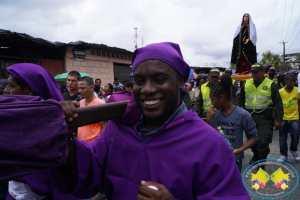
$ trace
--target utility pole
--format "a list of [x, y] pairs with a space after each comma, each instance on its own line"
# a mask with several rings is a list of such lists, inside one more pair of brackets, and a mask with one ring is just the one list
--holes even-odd
[[135, 36], [135, 42], [134, 40], [135, 44], [135, 49], [139, 48], [138, 47], [137, 42], [137, 36], [138, 38], [137, 31], [137, 27], [133, 28], [135, 29], [135, 33], [134, 38]]
[[283, 43], [283, 73], [285, 70], [285, 43], [289, 43], [287, 42], [289, 41], [285, 42], [284, 43], [284, 39], [283, 42], [279, 42], [279, 43]]

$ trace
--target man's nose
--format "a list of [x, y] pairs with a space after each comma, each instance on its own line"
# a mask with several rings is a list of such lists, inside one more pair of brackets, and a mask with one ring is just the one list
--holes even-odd
[[157, 93], [155, 92], [157, 91], [155, 86], [154, 85], [151, 81], [145, 81], [147, 82], [143, 85], [141, 90], [142, 94], [148, 95], [153, 93]]
[[9, 85], [7, 85], [4, 90], [4, 93], [10, 94], [10, 92]]

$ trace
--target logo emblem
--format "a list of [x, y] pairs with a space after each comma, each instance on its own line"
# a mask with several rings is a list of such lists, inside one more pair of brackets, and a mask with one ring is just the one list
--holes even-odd
[[263, 90], [267, 90], [267, 86], [263, 86]]
[[[299, 182], [299, 176], [296, 170], [293, 166], [288, 163], [276, 160], [277, 159], [265, 159], [254, 163], [246, 168], [244, 172], [242, 177], [244, 186], [248, 191], [251, 195], [265, 199], [274, 199], [281, 198], [290, 194], [296, 189]], [[260, 168], [264, 165], [264, 169]]]

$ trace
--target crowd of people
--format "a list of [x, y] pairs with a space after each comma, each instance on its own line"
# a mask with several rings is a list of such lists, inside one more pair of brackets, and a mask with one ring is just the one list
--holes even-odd
[[[0, 157], [0, 164], [11, 170], [19, 166], [17, 171], [10, 170], [1, 181], [1, 195], [9, 199], [89, 199], [93, 197], [112, 199], [233, 199], [245, 200], [250, 198], [242, 182], [241, 174], [244, 149], [252, 148], [253, 154], [251, 163], [266, 159], [270, 151], [269, 146], [274, 128], [280, 132], [280, 161], [288, 161], [287, 133], [291, 134], [290, 152], [296, 160], [300, 160], [297, 150], [299, 139], [299, 121], [300, 97], [295, 86], [296, 76], [292, 74], [284, 75], [284, 81], [279, 81], [275, 74], [270, 73], [269, 78], [265, 78], [263, 65], [255, 64], [251, 66], [252, 78], [239, 85], [237, 81], [231, 78], [232, 72], [229, 68], [221, 77], [219, 69], [212, 69], [207, 79], [200, 77], [196, 79], [196, 84], [188, 80], [190, 68], [183, 58], [178, 44], [167, 42], [151, 44], [134, 51], [132, 62], [134, 83], [127, 81], [121, 82], [116, 77], [113, 84], [107, 83], [103, 86], [101, 80], [88, 77], [81, 77], [78, 71], [70, 71], [66, 81], [67, 90], [60, 88], [50, 73], [41, 66], [27, 63], [15, 64], [7, 68], [9, 75], [7, 83], [2, 91], [6, 95], [0, 96], [0, 104], [23, 104], [12, 108], [1, 107], [1, 109], [14, 109], [12, 113], [0, 112], [0, 124], [3, 129], [1, 136], [5, 142], [1, 144], [1, 154], [11, 155]], [[76, 108], [111, 103], [114, 96], [128, 94], [129, 101], [123, 117], [100, 122], [68, 130], [67, 122], [79, 117]], [[46, 112], [43, 118], [36, 114], [22, 120], [22, 124], [28, 124], [28, 128], [18, 125], [12, 130], [9, 125], [16, 121], [8, 122], [1, 119], [13, 119], [26, 113], [27, 109]], [[25, 138], [27, 133], [34, 134], [34, 138], [29, 138], [25, 141], [5, 138], [12, 134], [20, 134], [20, 138]], [[219, 131], [222, 130], [231, 143], [232, 150]], [[35, 151], [28, 151], [25, 145], [32, 145]], [[23, 160], [26, 156], [32, 159], [25, 165]], [[248, 141], [243, 144], [243, 132]], [[53, 149], [48, 156], [46, 147]], [[51, 140], [45, 140], [45, 135], [51, 136]], [[39, 126], [30, 125], [38, 122]], [[59, 124], [54, 127], [50, 124]]]

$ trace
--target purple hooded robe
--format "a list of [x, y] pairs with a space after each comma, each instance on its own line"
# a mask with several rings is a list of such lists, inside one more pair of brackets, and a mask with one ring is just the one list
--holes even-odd
[[[77, 158], [77, 168], [64, 179], [59, 169], [52, 170], [52, 176], [55, 180], [55, 185], [62, 190], [70, 193], [82, 199], [94, 195], [98, 192], [105, 193], [108, 200], [136, 199], [141, 180], [152, 181], [165, 185], [166, 187], [176, 199], [186, 200], [190, 199], [251, 200], [242, 182], [241, 176], [236, 166], [235, 159], [226, 142], [218, 132], [199, 118], [195, 111], [190, 110], [168, 124], [145, 143], [137, 128], [139, 121], [132, 125], [118, 123], [112, 120], [107, 125], [103, 132], [94, 142], [86, 143], [75, 139]], [[158, 59], [167, 63], [173, 68], [186, 80], [189, 72], [189, 67], [183, 60], [180, 50], [179, 45], [171, 43], [160, 43], [146, 46], [135, 51], [133, 57], [133, 71], [139, 63], [149, 59]]]
[[[22, 152], [21, 159], [15, 155], [10, 158], [16, 158], [16, 161], [10, 161], [17, 163], [17, 167], [22, 169], [15, 171], [15, 176], [19, 173], [24, 174], [35, 171], [40, 168], [46, 169], [60, 165], [64, 162], [68, 152], [66, 144], [67, 140], [66, 131], [67, 133], [67, 126], [63, 117], [61, 105], [57, 101], [64, 101], [57, 83], [49, 72], [44, 68], [38, 65], [30, 63], [20, 63], [12, 65], [7, 68], [8, 73], [18, 80], [21, 84], [30, 86], [34, 92], [35, 97], [23, 96], [16, 96], [16, 100], [9, 103], [16, 105], [6, 105], [6, 111], [1, 117], [10, 116], [5, 122], [7, 127], [1, 133], [15, 136], [12, 143], [8, 141], [3, 147], [5, 152], [9, 152], [9, 147], [17, 146], [18, 151], [14, 148], [11, 152]], [[28, 184], [31, 188], [33, 192], [41, 196], [49, 196], [55, 199], [77, 199], [70, 195], [62, 194], [53, 186], [49, 177], [49, 170], [46, 170], [28, 175], [14, 181], [21, 182]], [[7, 98], [14, 98], [11, 95], [3, 96], [4, 100], [0, 104], [5, 110], [5, 104], [10, 102]], [[22, 116], [18, 121], [14, 120], [15, 116]], [[46, 105], [47, 102], [54, 105], [51, 107]], [[12, 199], [8, 192], [7, 199]], [[18, 107], [16, 103], [22, 103]], [[30, 157], [27, 161], [23, 159]], [[9, 178], [8, 173], [6, 178]], [[27, 120], [22, 121], [23, 118]]]

